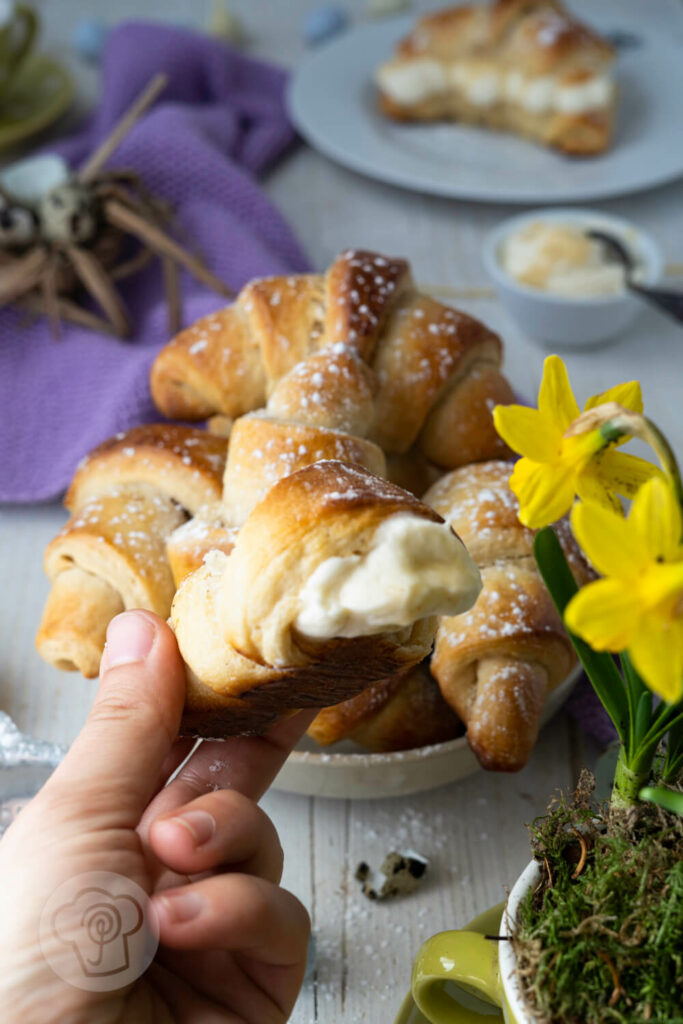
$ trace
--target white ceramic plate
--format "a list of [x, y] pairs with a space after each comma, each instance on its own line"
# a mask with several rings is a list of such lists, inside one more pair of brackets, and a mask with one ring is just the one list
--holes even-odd
[[410, 30], [415, 17], [404, 17], [360, 25], [312, 53], [295, 74], [289, 91], [289, 109], [296, 126], [310, 144], [341, 164], [388, 183], [442, 196], [490, 202], [539, 203], [593, 200], [629, 193], [659, 185], [683, 175], [683, 118], [680, 111], [683, 92], [683, 61], [680, 47], [647, 28], [645, 5], [640, 23], [619, 15], [606, 20], [594, 4], [582, 2], [570, 6], [599, 30], [627, 32], [637, 36], [641, 45], [621, 51], [618, 60], [619, 102], [616, 133], [612, 148], [603, 156], [573, 159], [514, 136], [459, 124], [399, 124], [382, 117], [376, 110], [373, 70], [392, 54], [396, 41]]
[[[292, 793], [333, 798], [371, 799], [405, 795], [434, 788], [464, 778], [482, 769], [463, 737], [432, 746], [385, 754], [372, 754], [349, 742], [337, 744], [326, 752], [306, 736], [289, 757], [273, 784], [273, 788]], [[542, 717], [542, 725], [557, 712], [569, 695], [581, 674], [581, 667], [577, 666], [567, 678], [548, 696]]]

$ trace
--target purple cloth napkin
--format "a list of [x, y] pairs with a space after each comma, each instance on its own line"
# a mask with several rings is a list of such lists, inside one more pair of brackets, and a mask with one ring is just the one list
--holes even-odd
[[[53, 147], [76, 167], [89, 155], [156, 72], [165, 71], [170, 83], [153, 108], [140, 120], [112, 158], [110, 166], [136, 169], [149, 187], [174, 205], [181, 234], [194, 242], [213, 271], [236, 292], [252, 277], [306, 270], [306, 259], [288, 226], [260, 190], [253, 177], [279, 157], [295, 137], [283, 107], [285, 73], [251, 58], [205, 36], [156, 24], [129, 23], [111, 33], [104, 59], [102, 101], [90, 124], [76, 136]], [[11, 309], [0, 312], [0, 502], [32, 502], [56, 498], [67, 486], [80, 458], [97, 444], [118, 431], [159, 418], [149, 396], [148, 373], [155, 354], [168, 339], [167, 316], [159, 262], [121, 284], [136, 330], [132, 340], [121, 341], [68, 325], [57, 342], [42, 319], [26, 327], [24, 317]], [[184, 323], [190, 323], [227, 302], [183, 273]]]
[[617, 731], [585, 674], [583, 674], [565, 705], [566, 710], [577, 722], [583, 731], [599, 743], [602, 747], [606, 747], [617, 739]]

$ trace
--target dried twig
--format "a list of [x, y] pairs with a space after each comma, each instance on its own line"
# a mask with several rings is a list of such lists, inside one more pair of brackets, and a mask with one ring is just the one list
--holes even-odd
[[61, 338], [61, 329], [58, 298], [57, 283], [57, 266], [56, 262], [53, 258], [49, 263], [45, 271], [42, 276], [41, 284], [43, 299], [47, 317], [52, 331], [56, 338]]
[[127, 312], [122, 300], [103, 267], [91, 251], [74, 246], [68, 248], [68, 254], [77, 275], [88, 291], [98, 303], [102, 309], [106, 317], [112, 324], [117, 332], [124, 337], [130, 335], [131, 327]]
[[545, 855], [543, 861], [548, 877], [548, 887], [553, 888], [554, 883], [552, 873], [548, 859]]
[[572, 831], [576, 836], [579, 842], [581, 849], [581, 855], [574, 871], [571, 876], [574, 879], [578, 878], [585, 866], [588, 852], [587, 844], [585, 839], [578, 830], [572, 827]]
[[112, 131], [103, 141], [78, 172], [78, 178], [82, 184], [90, 183], [106, 162], [116, 150], [124, 138], [165, 87], [168, 80], [165, 74], [159, 73], [151, 80], [130, 108], [125, 112]]
[[607, 965], [611, 973], [614, 987], [608, 1003], [610, 1007], [614, 1007], [621, 997], [627, 995], [621, 985], [618, 973], [614, 964], [606, 952], [599, 950], [598, 955]]
[[128, 233], [136, 236], [142, 242], [161, 256], [167, 256], [184, 266], [192, 275], [220, 294], [228, 297], [232, 296], [231, 290], [222, 282], [200, 261], [190, 254], [155, 225], [146, 220], [135, 212], [116, 200], [109, 200], [104, 203], [106, 218], [110, 223]]
[[5, 264], [0, 267], [0, 306], [8, 304], [24, 293], [37, 286], [49, 263], [49, 254], [43, 246], [29, 252]]
[[115, 266], [108, 273], [111, 281], [117, 281], [122, 280], [144, 268], [155, 259], [155, 253], [148, 249], [141, 248], [135, 255]]
[[131, 182], [126, 189], [124, 185], [114, 182], [109, 182], [102, 187], [98, 186], [98, 195], [101, 200], [116, 199], [126, 206], [138, 212], [143, 216], [153, 218], [160, 226], [171, 221], [173, 216], [173, 211], [171, 205], [158, 197], [154, 197], [144, 189], [138, 181], [136, 188]]
[[[63, 297], [59, 297], [57, 301], [57, 310], [60, 320], [71, 322], [97, 332], [117, 337], [118, 335], [112, 324], [88, 310]], [[43, 296], [39, 293], [32, 293], [22, 297], [18, 304], [24, 309], [33, 314], [47, 315], [47, 310]]]

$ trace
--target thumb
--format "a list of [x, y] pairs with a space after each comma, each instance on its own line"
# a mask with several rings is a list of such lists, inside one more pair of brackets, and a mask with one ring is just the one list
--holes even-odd
[[109, 625], [105, 650], [101, 661], [99, 686], [93, 706], [83, 729], [49, 782], [50, 787], [66, 787], [71, 793], [80, 813], [96, 815], [106, 826], [135, 828], [158, 783], [158, 775], [178, 731], [185, 695], [185, 672], [174, 634], [162, 619], [148, 611], [129, 611], [116, 616]]

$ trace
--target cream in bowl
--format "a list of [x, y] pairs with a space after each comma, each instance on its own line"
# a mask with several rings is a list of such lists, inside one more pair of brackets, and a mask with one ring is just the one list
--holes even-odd
[[525, 333], [535, 340], [552, 345], [584, 345], [616, 335], [630, 323], [642, 308], [642, 301], [628, 291], [623, 267], [604, 244], [588, 234], [593, 229], [619, 239], [633, 257], [635, 268], [632, 278], [644, 284], [656, 283], [662, 273], [662, 259], [656, 243], [636, 226], [620, 218], [598, 212], [570, 208], [534, 211], [505, 221], [489, 235], [484, 247], [484, 263], [495, 284], [500, 300]]
[[602, 243], [592, 238], [584, 228], [576, 223], [538, 220], [530, 223], [520, 230], [509, 235], [501, 242], [500, 261], [503, 269], [519, 283], [552, 294], [579, 299], [596, 296], [614, 295], [625, 290], [625, 279], [623, 266], [610, 257]]

